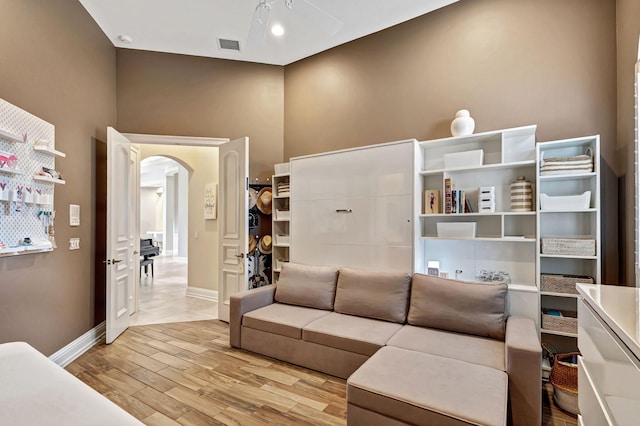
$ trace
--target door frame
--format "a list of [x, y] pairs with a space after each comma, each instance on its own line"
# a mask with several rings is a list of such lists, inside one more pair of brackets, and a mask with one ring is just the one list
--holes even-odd
[[[193, 137], [185, 136], [157, 135], [151, 134], [125, 133], [121, 133], [130, 141], [132, 145], [150, 145], [195, 146], [216, 148], [232, 140], [228, 138]], [[134, 309], [131, 314], [138, 312], [139, 308], [139, 285], [135, 284], [133, 289], [134, 301]], [[138, 191], [135, 193], [139, 203], [140, 192]]]

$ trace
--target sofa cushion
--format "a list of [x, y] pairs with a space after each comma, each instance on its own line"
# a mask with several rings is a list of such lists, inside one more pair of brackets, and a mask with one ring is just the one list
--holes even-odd
[[303, 306], [320, 309], [329, 310], [333, 310], [336, 287], [336, 282], [338, 271], [336, 267], [314, 266], [290, 263], [284, 263], [282, 267], [275, 294], [275, 300], [281, 303]]
[[415, 274], [413, 278], [410, 306], [408, 318], [409, 324], [414, 325], [476, 335], [504, 340], [506, 319], [507, 284], [503, 283], [492, 284], [470, 283], [419, 274]]
[[329, 314], [328, 311], [276, 303], [246, 313], [242, 318], [242, 326], [297, 339], [302, 339], [302, 328], [313, 321]]
[[336, 312], [400, 323], [404, 323], [406, 319], [409, 296], [411, 277], [404, 273], [393, 273], [360, 271], [346, 268], [341, 268], [339, 274], [334, 308]]
[[387, 346], [391, 346], [437, 355], [481, 365], [505, 371], [505, 343], [495, 339], [413, 326], [405, 325], [387, 342]]
[[347, 351], [369, 356], [373, 354], [384, 345], [402, 326], [398, 324], [366, 318], [341, 314], [333, 312], [308, 324], [303, 328], [302, 335], [303, 340]]
[[507, 392], [508, 378], [506, 373], [492, 368], [429, 354], [388, 346], [381, 349], [362, 365], [347, 381], [347, 398], [349, 406], [355, 405], [410, 424], [421, 425], [506, 425], [507, 411]]

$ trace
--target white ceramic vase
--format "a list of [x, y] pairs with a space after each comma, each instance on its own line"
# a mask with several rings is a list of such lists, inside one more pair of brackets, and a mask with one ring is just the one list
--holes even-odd
[[475, 126], [475, 121], [470, 115], [469, 111], [464, 109], [457, 112], [454, 119], [451, 124], [451, 132], [453, 136], [464, 136], [473, 134]]

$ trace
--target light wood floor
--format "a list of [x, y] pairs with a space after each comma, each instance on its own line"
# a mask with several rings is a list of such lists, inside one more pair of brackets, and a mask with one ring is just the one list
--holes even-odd
[[186, 258], [162, 255], [154, 258], [154, 276], [149, 269], [149, 276], [142, 272], [140, 282], [139, 292], [140, 310], [130, 318], [130, 325], [143, 325], [161, 323], [218, 319], [218, 307], [217, 302], [187, 296], [188, 274], [188, 262]]
[[[337, 378], [251, 353], [231, 348], [228, 343], [228, 324], [215, 320], [160, 324], [131, 327], [111, 345], [98, 344], [68, 366], [67, 370], [148, 425], [307, 425], [345, 425], [346, 418], [345, 381]], [[557, 409], [543, 387], [545, 404], [543, 425], [572, 426], [577, 424], [576, 418]]]

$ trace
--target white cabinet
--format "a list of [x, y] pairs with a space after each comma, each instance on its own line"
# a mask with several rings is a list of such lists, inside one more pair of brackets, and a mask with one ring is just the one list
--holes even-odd
[[580, 350], [578, 386], [579, 407], [583, 425], [617, 425], [621, 426], [636, 425], [640, 416], [640, 337], [638, 333], [640, 326], [640, 290], [635, 288], [601, 285], [578, 285], [581, 298], [578, 303], [579, 314], [578, 345]]
[[[578, 279], [568, 280], [567, 290], [545, 288], [544, 277], [563, 275], [590, 278], [598, 285], [601, 281], [600, 189], [600, 172], [599, 161], [600, 155], [599, 136], [592, 136], [548, 142], [537, 143], [537, 166], [538, 234], [538, 284], [541, 290], [541, 307], [544, 311], [551, 310], [570, 314], [577, 311], [577, 295], [575, 291], [575, 283]], [[577, 333], [577, 319], [546, 322], [545, 319], [554, 319], [543, 314], [542, 327], [543, 339], [564, 350], [574, 350]], [[582, 158], [591, 157], [591, 167], [587, 167], [588, 160]]]
[[413, 241], [413, 201], [414, 181], [412, 164], [415, 141], [411, 140], [291, 159], [291, 246], [291, 262], [325, 265], [341, 265], [368, 270], [412, 272], [412, 263]]
[[273, 246], [272, 259], [273, 283], [277, 282], [283, 263], [289, 262], [291, 242], [291, 232], [290, 220], [291, 216], [290, 207], [290, 173], [280, 173], [272, 176], [272, 192], [273, 196], [272, 203], [272, 226]]

